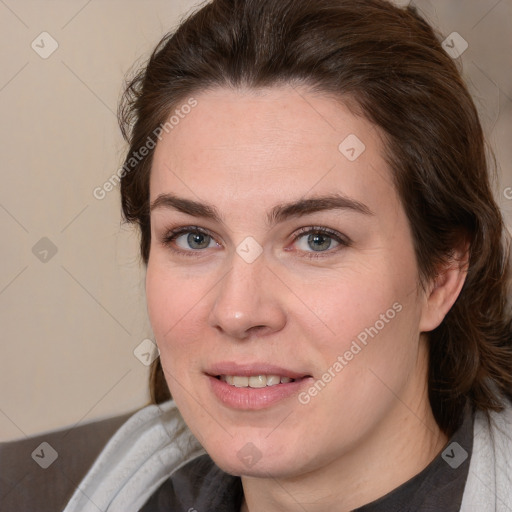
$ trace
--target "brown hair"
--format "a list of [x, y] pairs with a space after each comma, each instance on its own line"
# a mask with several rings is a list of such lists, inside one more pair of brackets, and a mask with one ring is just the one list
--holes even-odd
[[[213, 87], [265, 87], [282, 83], [301, 84], [350, 104], [381, 129], [386, 141], [387, 160], [394, 173], [394, 181], [410, 223], [422, 284], [435, 275], [439, 265], [448, 262], [464, 240], [469, 243], [469, 268], [462, 292], [440, 326], [429, 334], [429, 398], [436, 420], [442, 430], [450, 434], [460, 422], [466, 400], [482, 411], [501, 410], [504, 396], [512, 400], [512, 357], [511, 322], [507, 299], [509, 263], [501, 213], [493, 198], [486, 161], [484, 139], [476, 109], [454, 61], [444, 51], [434, 30], [410, 7], [403, 10], [383, 0], [213, 0], [182, 22], [175, 32], [167, 35], [160, 41], [147, 63], [127, 85], [119, 109], [121, 130], [130, 145], [121, 182], [122, 206], [125, 219], [140, 226], [142, 260], [147, 264], [150, 248], [149, 184], [152, 152], [140, 160], [132, 157], [164, 124], [174, 109], [194, 94]], [[158, 359], [151, 370], [151, 398], [158, 403], [171, 397]]]

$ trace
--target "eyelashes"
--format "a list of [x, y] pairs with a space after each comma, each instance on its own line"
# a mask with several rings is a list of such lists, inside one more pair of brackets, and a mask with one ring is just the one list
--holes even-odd
[[[162, 240], [163, 245], [171, 249], [172, 251], [192, 256], [192, 255], [186, 253], [195, 252], [200, 252], [206, 247], [183, 249], [176, 249], [174, 245], [177, 239], [181, 238], [182, 236], [187, 235], [187, 243], [191, 241], [200, 245], [204, 245], [204, 240], [208, 240], [208, 244], [207, 248], [214, 239], [213, 235], [209, 231], [197, 226], [185, 226], [187, 227], [182, 227], [168, 231]], [[189, 236], [191, 235], [195, 235], [196, 235], [195, 240]], [[217, 247], [221, 247], [219, 243]]]
[[[302, 227], [291, 236], [291, 245], [300, 244], [301, 248], [297, 251], [301, 257], [310, 258], [320, 258], [332, 256], [344, 248], [351, 246], [351, 240], [343, 234], [329, 228], [321, 226]], [[215, 235], [209, 231], [199, 226], [185, 226], [168, 230], [161, 240], [162, 245], [169, 249], [174, 253], [188, 257], [204, 257], [207, 249], [217, 249], [223, 246], [216, 241]], [[312, 248], [319, 248], [320, 250], [308, 250]], [[293, 251], [287, 247], [285, 251]]]
[[[295, 245], [303, 245], [297, 252], [301, 257], [309, 259], [315, 259], [326, 258], [338, 255], [341, 250], [351, 246], [352, 242], [348, 237], [336, 231], [326, 227], [318, 226], [302, 227], [292, 235], [292, 243]], [[312, 250], [310, 251], [306, 250], [312, 248], [311, 243], [318, 248], [322, 249], [319, 251]], [[328, 242], [325, 248], [326, 241]]]

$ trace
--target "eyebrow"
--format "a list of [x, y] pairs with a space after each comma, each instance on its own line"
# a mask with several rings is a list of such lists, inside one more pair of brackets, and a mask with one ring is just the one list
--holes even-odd
[[[347, 210], [366, 215], [375, 215], [368, 206], [354, 199], [341, 194], [333, 194], [309, 198], [306, 199], [302, 198], [296, 201], [277, 205], [272, 208], [267, 214], [267, 223], [269, 227], [289, 219], [304, 216], [316, 212], [332, 210]], [[172, 194], [161, 194], [150, 204], [150, 211], [161, 208], [171, 209], [196, 217], [206, 218], [223, 224], [221, 216], [215, 206], [205, 203], [179, 197]]]

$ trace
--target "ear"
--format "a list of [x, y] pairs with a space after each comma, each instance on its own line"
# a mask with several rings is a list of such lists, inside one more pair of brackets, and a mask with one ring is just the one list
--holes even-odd
[[465, 243], [463, 249], [455, 251], [450, 261], [442, 267], [433, 280], [430, 282], [425, 295], [425, 302], [422, 311], [419, 327], [421, 332], [428, 332], [433, 330], [440, 325], [458, 297], [463, 286], [466, 278], [469, 261], [469, 244]]

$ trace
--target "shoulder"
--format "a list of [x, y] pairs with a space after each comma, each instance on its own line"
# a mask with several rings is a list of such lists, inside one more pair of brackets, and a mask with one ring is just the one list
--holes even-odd
[[23, 510], [37, 510], [41, 512], [51, 512], [62, 509], [73, 493], [77, 483], [84, 477], [98, 455], [116, 431], [134, 412], [51, 431], [26, 438], [0, 443], [0, 458], [2, 470], [0, 474], [0, 509], [4, 512], [11, 512]]
[[107, 444], [84, 479], [66, 507], [65, 512], [87, 512], [99, 509], [110, 512], [133, 510], [138, 510], [152, 493], [171, 474], [189, 461], [205, 452], [186, 426], [173, 400], [171, 400], [162, 404], [146, 406], [128, 419], [114, 435]]
[[467, 481], [462, 504], [461, 512], [471, 511], [477, 509], [482, 512], [504, 512], [509, 510], [508, 506], [512, 503], [512, 404], [507, 401], [504, 410], [487, 414], [478, 410], [475, 415], [473, 438], [473, 448]]

